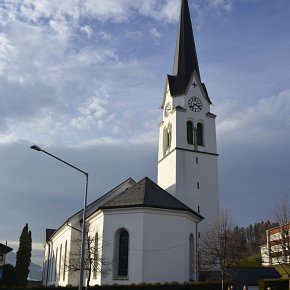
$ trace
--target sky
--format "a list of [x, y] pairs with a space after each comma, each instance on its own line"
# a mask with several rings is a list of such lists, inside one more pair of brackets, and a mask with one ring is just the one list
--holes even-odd
[[[17, 252], [19, 235], [27, 221], [32, 232], [33, 242], [33, 262], [41, 264], [45, 228], [57, 228], [70, 216], [82, 208], [85, 185], [85, 176], [41, 152], [32, 151], [29, 147], [35, 144], [89, 173], [88, 202], [92, 201], [130, 177], [137, 181], [146, 176], [157, 181], [157, 167], [158, 128], [162, 117], [161, 105], [166, 75], [172, 73], [173, 61], [180, 6], [180, 0], [23, 0], [0, 0], [0, 198], [0, 242], [6, 242]], [[290, 3], [286, 0], [189, 0], [192, 21], [202, 81], [206, 84], [209, 95], [213, 103], [211, 111], [216, 114], [217, 138], [219, 158], [219, 184], [220, 206], [228, 210], [235, 224], [243, 226], [273, 218], [274, 207], [283, 199], [290, 197]]]

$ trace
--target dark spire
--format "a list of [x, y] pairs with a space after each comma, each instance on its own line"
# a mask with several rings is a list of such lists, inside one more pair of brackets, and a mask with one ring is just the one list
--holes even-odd
[[181, 0], [181, 9], [179, 23], [174, 61], [173, 71], [173, 75], [168, 77], [171, 93], [173, 95], [183, 94], [185, 91], [192, 76], [193, 71], [195, 70], [200, 79], [200, 74], [199, 69], [196, 51], [192, 27], [189, 9], [188, 2], [187, 0]]

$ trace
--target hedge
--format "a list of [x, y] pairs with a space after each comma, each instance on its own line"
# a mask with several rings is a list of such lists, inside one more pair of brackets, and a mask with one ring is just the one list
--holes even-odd
[[269, 288], [270, 286], [271, 290], [287, 290], [289, 286], [288, 287], [289, 280], [287, 279], [266, 279], [268, 280], [263, 280], [259, 281], [259, 290], [267, 290], [268, 286]]
[[[89, 290], [146, 290], [220, 290], [222, 285], [218, 282], [198, 282], [196, 283], [192, 283], [180, 284], [176, 283], [154, 284], [150, 284], [128, 285], [110, 285], [89, 287]], [[77, 290], [79, 287], [48, 287], [48, 288], [36, 286], [27, 286], [25, 287], [0, 287], [0, 290], [42, 290], [46, 289], [57, 290]]]

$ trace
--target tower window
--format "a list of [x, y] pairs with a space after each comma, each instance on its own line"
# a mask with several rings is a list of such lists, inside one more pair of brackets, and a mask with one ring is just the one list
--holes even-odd
[[200, 146], [204, 146], [204, 130], [203, 126], [204, 127], [202, 123], [198, 123], [197, 126], [196, 131], [197, 145]]
[[197, 189], [201, 188], [200, 187], [200, 185], [198, 181], [197, 183]]
[[196, 158], [196, 164], [200, 163], [199, 162], [199, 160], [197, 156]]
[[172, 135], [171, 137], [172, 132], [171, 134], [171, 130], [172, 129], [168, 128], [167, 135], [167, 141], [168, 147], [171, 147], [171, 143]]
[[194, 141], [193, 134], [193, 123], [191, 121], [187, 121], [187, 140], [188, 144], [193, 144], [193, 139]]
[[169, 123], [167, 127], [164, 128], [163, 133], [163, 147], [164, 153], [171, 147], [172, 137], [172, 125]]
[[166, 128], [164, 128], [163, 133], [163, 147], [164, 153], [168, 148], [168, 141], [167, 132]]

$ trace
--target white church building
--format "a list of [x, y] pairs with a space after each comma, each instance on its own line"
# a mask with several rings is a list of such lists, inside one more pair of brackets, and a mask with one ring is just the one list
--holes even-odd
[[[87, 206], [86, 227], [88, 234], [87, 247], [91, 250], [90, 255], [91, 269], [85, 271], [84, 281], [90, 278], [90, 285], [131, 284], [165, 282], [177, 281], [181, 283], [198, 280], [198, 240], [201, 229], [217, 215], [219, 206], [218, 193], [218, 180], [215, 115], [210, 112], [211, 101], [208, 95], [205, 85], [201, 80], [191, 22], [187, 0], [181, 0], [181, 9], [174, 62], [172, 75], [167, 75], [162, 105], [163, 115], [160, 127], [158, 157], [158, 184], [146, 177], [136, 183], [131, 177]], [[48, 286], [79, 285], [79, 271], [74, 271], [74, 261], [79, 259], [82, 219], [82, 211], [79, 211], [64, 222], [57, 230], [46, 229], [45, 254], [43, 266], [43, 285]]]

